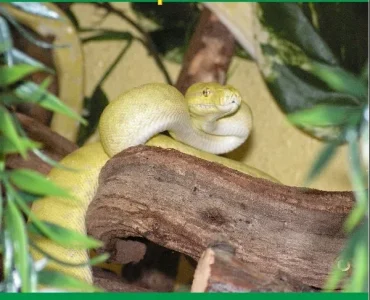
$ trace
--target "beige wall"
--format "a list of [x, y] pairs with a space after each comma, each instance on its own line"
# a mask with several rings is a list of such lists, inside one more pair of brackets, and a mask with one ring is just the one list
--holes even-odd
[[[246, 102], [251, 106], [254, 116], [254, 128], [251, 136], [245, 145], [228, 155], [264, 171], [279, 179], [283, 183], [290, 185], [301, 185], [308, 170], [318, 152], [321, 148], [322, 144], [306, 135], [287, 123], [286, 119], [273, 100], [264, 83], [255, 64], [235, 57], [231, 68], [233, 72], [228, 82], [239, 89]], [[144, 47], [136, 41], [103, 86], [104, 90], [110, 99], [117, 97], [122, 92], [135, 86], [151, 82], [164, 82], [164, 78]], [[86, 94], [90, 95], [99, 79], [124, 46], [124, 42], [101, 42], [88, 44], [84, 47], [86, 78]], [[342, 147], [328, 168], [312, 186], [319, 189], [328, 190], [350, 190], [350, 184], [346, 175], [347, 169], [347, 147]], [[76, 4], [73, 8], [79, 19], [81, 26], [86, 27], [94, 26], [96, 22], [100, 20], [101, 12], [87, 4]], [[110, 16], [101, 23], [100, 27], [124, 30], [133, 29], [117, 17]], [[167, 67], [173, 79], [179, 74], [180, 66], [166, 62]], [[121, 8], [129, 9], [127, 2], [116, 4]]]

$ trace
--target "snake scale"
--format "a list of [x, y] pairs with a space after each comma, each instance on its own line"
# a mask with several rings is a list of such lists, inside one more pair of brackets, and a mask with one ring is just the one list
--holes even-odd
[[[102, 113], [99, 124], [99, 130], [101, 142], [83, 146], [63, 159], [60, 164], [78, 171], [56, 168], [52, 169], [49, 175], [50, 180], [69, 191], [74, 196], [75, 200], [52, 197], [45, 197], [35, 202], [32, 208], [33, 213], [42, 220], [48, 221], [82, 233], [86, 233], [85, 216], [89, 204], [92, 200], [98, 187], [98, 178], [100, 171], [109, 158], [129, 147], [141, 144], [176, 149], [182, 152], [224, 165], [250, 175], [276, 181], [271, 177], [258, 170], [241, 163], [215, 155], [228, 152], [243, 144], [250, 134], [252, 126], [252, 114], [248, 105], [244, 103], [238, 91], [233, 87], [216, 83], [198, 83], [191, 86], [184, 96], [175, 88], [169, 85], [161, 83], [151, 83], [134, 88], [126, 92], [108, 105]], [[35, 237], [34, 243], [40, 248], [59, 259], [72, 263], [81, 263], [87, 261], [88, 253], [84, 250], [66, 249], [42, 237]], [[90, 283], [92, 282], [92, 275], [90, 267], [65, 267], [50, 261], [48, 268], [58, 270]], [[167, 130], [171, 137], [159, 134]], [[42, 258], [38, 253], [32, 253], [36, 259]]]

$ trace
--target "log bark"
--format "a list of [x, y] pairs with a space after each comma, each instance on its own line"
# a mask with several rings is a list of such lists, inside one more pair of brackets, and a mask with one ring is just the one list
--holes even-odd
[[280, 271], [303, 284], [321, 288], [346, 239], [342, 231], [344, 221], [352, 207], [354, 200], [351, 192], [327, 192], [304, 188], [290, 187], [255, 178], [217, 164], [209, 162], [172, 150], [143, 146], [137, 146], [124, 151], [109, 160], [101, 172], [98, 191], [87, 212], [87, 232], [105, 243], [103, 251], [114, 252], [116, 240], [128, 238], [143, 237], [157, 244], [182, 253], [198, 260], [211, 241], [224, 240], [236, 249], [237, 258], [259, 270], [267, 280], [273, 280]]
[[226, 75], [235, 50], [235, 40], [233, 36], [226, 27], [210, 10], [204, 7], [198, 24], [189, 44], [189, 47], [185, 55], [183, 65], [178, 78], [176, 85], [180, 92], [185, 93], [189, 86], [197, 82], [218, 82], [222, 84], [226, 83]]
[[207, 248], [207, 249], [202, 255], [199, 261], [195, 272], [191, 290], [193, 292], [272, 292], [276, 291], [283, 292], [309, 292], [314, 291], [314, 289], [296, 282], [297, 281], [283, 275], [278, 277], [271, 281], [266, 281], [266, 278], [258, 271], [245, 264], [236, 258], [234, 249], [230, 245], [223, 243], [217, 243]]

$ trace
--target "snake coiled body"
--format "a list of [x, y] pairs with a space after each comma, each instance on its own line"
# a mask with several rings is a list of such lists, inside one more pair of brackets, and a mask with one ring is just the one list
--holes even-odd
[[[216, 83], [201, 83], [191, 86], [184, 97], [176, 88], [166, 84], [156, 83], [141, 86], [130, 90], [108, 105], [101, 116], [99, 126], [101, 142], [84, 146], [63, 159], [60, 164], [78, 171], [54, 168], [49, 175], [50, 179], [67, 190], [75, 196], [75, 200], [52, 197], [46, 197], [35, 202], [32, 208], [34, 214], [41, 219], [72, 229], [81, 233], [86, 233], [85, 218], [87, 209], [97, 190], [99, 173], [109, 158], [129, 147], [141, 144], [170, 148], [211, 161], [216, 162], [256, 177], [274, 180], [273, 178], [256, 169], [235, 161], [215, 155], [228, 152], [238, 147], [246, 140], [250, 133], [252, 124], [252, 115], [250, 109], [242, 100], [237, 90], [230, 86], [223, 86]], [[55, 244], [49, 240], [39, 237], [33, 241], [36, 245], [57, 258], [72, 263], [81, 263], [88, 260], [88, 254], [85, 250], [67, 249]], [[64, 267], [51, 262], [48, 267], [54, 269], [58, 269], [65, 273], [92, 283], [92, 275], [89, 267]], [[168, 131], [172, 138], [158, 133]], [[40, 258], [38, 254], [34, 253], [35, 258]]]

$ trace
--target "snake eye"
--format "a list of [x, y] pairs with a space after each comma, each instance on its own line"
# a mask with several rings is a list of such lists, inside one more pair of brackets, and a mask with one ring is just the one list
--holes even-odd
[[203, 96], [208, 97], [209, 96], [211, 92], [209, 88], [207, 88], [203, 90]]

